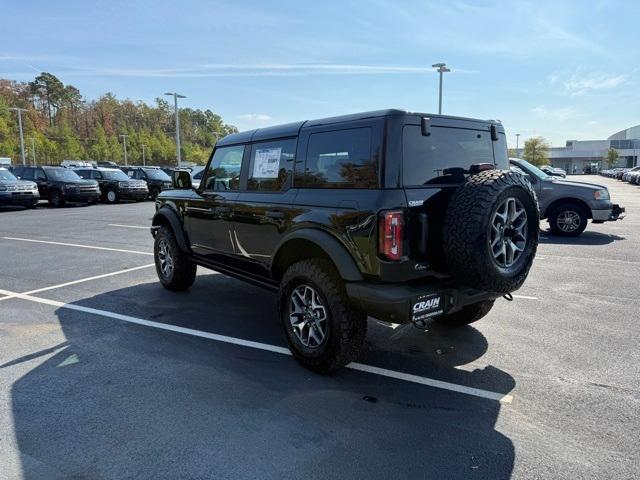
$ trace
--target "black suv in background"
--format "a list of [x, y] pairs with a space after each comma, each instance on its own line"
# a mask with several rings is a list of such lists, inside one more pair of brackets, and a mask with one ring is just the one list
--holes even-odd
[[387, 110], [289, 124], [229, 135], [217, 143], [198, 188], [192, 189], [190, 173], [178, 170], [173, 175], [175, 189], [158, 195], [152, 229], [156, 269], [161, 283], [170, 290], [185, 290], [194, 282], [197, 264], [279, 292], [279, 314], [289, 347], [297, 360], [314, 371], [329, 372], [356, 359], [365, 341], [368, 316], [393, 323], [411, 323], [423, 329], [433, 320], [450, 326], [466, 325], [487, 315], [496, 299], [519, 288], [526, 279], [537, 249], [539, 224], [536, 197], [526, 176], [509, 170], [505, 133], [500, 122]]
[[147, 185], [143, 180], [135, 180], [126, 175], [122, 170], [114, 168], [101, 168], [78, 168], [74, 170], [82, 179], [92, 179], [97, 181], [100, 187], [102, 200], [111, 204], [117, 203], [121, 200], [128, 200], [141, 201], [147, 198], [149, 193]]
[[77, 202], [93, 204], [97, 203], [100, 196], [100, 190], [97, 182], [92, 180], [84, 180], [77, 175], [73, 170], [58, 166], [42, 166], [38, 167], [28, 166], [18, 166], [11, 169], [18, 179], [34, 181], [38, 186], [40, 197], [47, 200], [54, 207], [61, 207], [67, 202]]
[[19, 180], [6, 168], [0, 167], [0, 206], [4, 206], [8, 205], [15, 206], [22, 206], [28, 208], [36, 208], [38, 204], [39, 198], [38, 186], [33, 181]]
[[148, 188], [149, 196], [154, 200], [161, 191], [172, 188], [171, 177], [165, 173], [160, 167], [132, 166], [121, 166], [120, 169], [132, 179], [141, 180], [145, 181]]

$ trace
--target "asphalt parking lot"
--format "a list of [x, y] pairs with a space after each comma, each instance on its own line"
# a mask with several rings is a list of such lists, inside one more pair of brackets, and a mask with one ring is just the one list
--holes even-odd
[[580, 177], [608, 185], [614, 200], [627, 208], [627, 219], [612, 224], [592, 225], [577, 239], [558, 239], [544, 234], [529, 278], [512, 302], [501, 300], [487, 317], [472, 326], [452, 330], [434, 326], [424, 333], [411, 326], [389, 325], [370, 319], [367, 346], [358, 364], [327, 377], [310, 373], [287, 356], [272, 294], [217, 273], [202, 270], [190, 292], [172, 294], [157, 283], [148, 228], [153, 211], [153, 202], [0, 212], [0, 479], [255, 478], [637, 478], [640, 474], [640, 369], [638, 289], [640, 278], [640, 187], [601, 177]]

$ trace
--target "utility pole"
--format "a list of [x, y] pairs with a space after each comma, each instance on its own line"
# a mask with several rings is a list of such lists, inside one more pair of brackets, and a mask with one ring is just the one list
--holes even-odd
[[516, 139], [516, 154], [518, 149], [519, 143], [519, 139], [520, 135], [518, 132], [516, 135], [515, 133]]
[[36, 166], [36, 153], [35, 140], [33, 136], [30, 137], [31, 145], [33, 166]]
[[181, 168], [181, 157], [180, 134], [179, 112], [178, 105], [178, 98], [186, 98], [186, 96], [173, 92], [174, 93], [168, 92], [165, 95], [174, 97], [174, 105], [175, 117], [176, 133], [175, 131], [176, 139], [177, 161], [177, 166]]
[[142, 154], [143, 166], [146, 166], [146, 162], [145, 151], [146, 145], [144, 144], [141, 145], [142, 149]]
[[26, 166], [25, 150], [24, 145], [23, 129], [22, 120], [22, 112], [26, 112], [27, 110], [22, 108], [14, 107], [8, 110], [16, 111], [18, 115], [19, 132], [20, 140], [21, 154], [22, 166]]
[[121, 137], [123, 140], [123, 146], [124, 158], [125, 166], [128, 165], [127, 158], [127, 151], [126, 142], [128, 135], [124, 134], [120, 134], [119, 137]]
[[433, 68], [437, 68], [437, 72], [439, 72], [439, 103], [438, 114], [442, 114], [442, 94], [443, 78], [443, 74], [452, 71], [448, 68], [447, 68], [445, 63], [437, 63], [432, 65]]

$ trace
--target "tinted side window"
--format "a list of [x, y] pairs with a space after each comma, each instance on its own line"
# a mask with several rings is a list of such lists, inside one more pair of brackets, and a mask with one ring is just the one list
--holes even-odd
[[90, 179], [91, 177], [91, 172], [87, 170], [75, 170], [75, 173], [83, 179]]
[[378, 183], [378, 163], [371, 151], [371, 143], [372, 135], [371, 128], [356, 128], [352, 129], [342, 130], [310, 134], [308, 143], [303, 184], [309, 187], [340, 188], [375, 188]]
[[103, 177], [101, 172], [97, 170], [94, 170], [89, 173], [91, 173], [91, 177], [88, 178], [90, 178], [98, 180], [101, 180]]
[[21, 167], [14, 167], [13, 172], [15, 176], [25, 180], [33, 180], [33, 169]]
[[222, 147], [216, 149], [205, 177], [204, 189], [217, 191], [226, 190], [238, 190], [241, 167], [245, 145]]
[[405, 186], [418, 186], [441, 181], [444, 169], [455, 167], [460, 167], [466, 170], [473, 164], [480, 163], [494, 163], [493, 147], [489, 131], [439, 127], [430, 127], [430, 135], [426, 136], [422, 135], [420, 126], [406, 125], [403, 130], [403, 181]]
[[282, 190], [292, 170], [293, 162], [295, 158], [296, 144], [296, 139], [285, 139], [273, 141], [257, 143], [252, 146], [249, 169], [249, 175], [247, 188], [250, 190], [267, 191], [277, 191]]
[[47, 180], [47, 176], [42, 168], [39, 168], [32, 172], [36, 181], [45, 181]]

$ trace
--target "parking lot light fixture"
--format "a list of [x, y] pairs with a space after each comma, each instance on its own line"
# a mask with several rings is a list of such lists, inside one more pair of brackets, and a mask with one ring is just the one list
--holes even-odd
[[8, 109], [17, 112], [18, 117], [19, 131], [21, 153], [21, 157], [22, 165], [26, 167], [26, 162], [23, 131], [22, 118], [22, 112], [26, 112], [27, 110], [23, 108], [13, 107]]
[[125, 165], [128, 165], [127, 158], [127, 148], [126, 143], [128, 135], [124, 134], [120, 134], [119, 137], [121, 137], [123, 140], [123, 145], [124, 161]]
[[442, 114], [442, 96], [443, 78], [443, 74], [451, 71], [446, 65], [445, 63], [437, 63], [432, 65], [432, 67], [438, 69], [435, 71], [439, 72], [439, 103], [438, 114]]
[[177, 167], [181, 167], [181, 156], [180, 133], [179, 113], [178, 104], [178, 98], [187, 98], [186, 96], [179, 94], [175, 92], [171, 93], [172, 92], [168, 92], [163, 95], [172, 96], [174, 97], [174, 102], [175, 120], [176, 130], [175, 134], [176, 138], [177, 163]]

